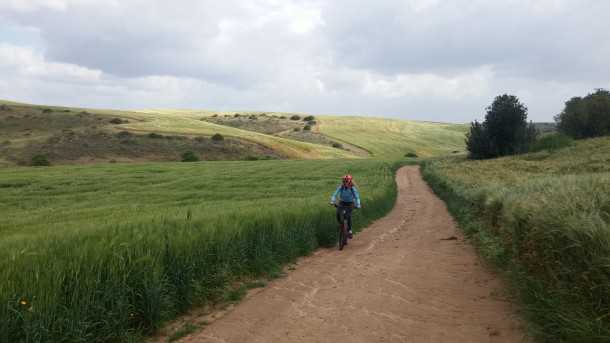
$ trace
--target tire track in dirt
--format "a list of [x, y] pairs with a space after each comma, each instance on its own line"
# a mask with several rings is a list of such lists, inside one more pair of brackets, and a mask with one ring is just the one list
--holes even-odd
[[[250, 295], [233, 309], [198, 333], [184, 338], [179, 342], [250, 342], [257, 343], [280, 342], [447, 342], [474, 343], [529, 342], [515, 313], [515, 307], [505, 298], [501, 281], [482, 266], [474, 250], [464, 239], [442, 201], [436, 197], [422, 179], [418, 167], [403, 167], [397, 172], [398, 196], [396, 205], [387, 216], [375, 222], [351, 241], [344, 251], [324, 249], [299, 261], [297, 268], [284, 278], [273, 281], [264, 289]], [[455, 235], [456, 240], [442, 240]]]

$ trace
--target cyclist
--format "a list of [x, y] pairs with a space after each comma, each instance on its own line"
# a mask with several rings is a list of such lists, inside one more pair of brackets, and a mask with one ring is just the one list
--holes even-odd
[[341, 212], [345, 209], [345, 220], [347, 220], [348, 228], [348, 236], [351, 240], [353, 236], [352, 231], [352, 220], [351, 216], [353, 208], [361, 208], [360, 197], [359, 193], [353, 181], [353, 177], [349, 174], [342, 177], [342, 183], [336, 190], [331, 197], [330, 202], [333, 205], [337, 208], [336, 214], [339, 224], [341, 224]]

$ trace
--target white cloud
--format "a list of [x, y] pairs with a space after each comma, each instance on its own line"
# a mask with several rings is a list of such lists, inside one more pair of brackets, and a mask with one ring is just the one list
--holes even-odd
[[3, 0], [0, 4], [0, 10], [11, 10], [19, 12], [29, 12], [41, 9], [65, 10], [69, 1], [70, 0]]
[[102, 72], [98, 70], [93, 70], [76, 65], [65, 63], [50, 62], [46, 61], [42, 55], [29, 48], [0, 43], [0, 69], [6, 70], [4, 72], [12, 73], [15, 77], [49, 79], [57, 81], [74, 82], [78, 83], [83, 82], [87, 82], [91, 83], [100, 81]]
[[366, 76], [363, 88], [363, 94], [391, 98], [425, 96], [434, 96], [444, 98], [457, 99], [461, 99], [465, 97], [479, 97], [486, 94], [489, 90], [489, 83], [494, 74], [489, 67], [483, 67], [476, 70], [467, 72], [454, 76], [443, 76], [430, 73], [412, 74], [399, 74], [392, 76], [387, 76], [369, 73]]

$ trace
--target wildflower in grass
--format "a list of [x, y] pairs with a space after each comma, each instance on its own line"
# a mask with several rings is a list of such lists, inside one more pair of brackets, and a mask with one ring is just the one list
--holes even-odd
[[18, 304], [21, 309], [31, 312], [33, 311], [33, 307], [30, 301], [26, 298], [23, 297], [18, 300]]

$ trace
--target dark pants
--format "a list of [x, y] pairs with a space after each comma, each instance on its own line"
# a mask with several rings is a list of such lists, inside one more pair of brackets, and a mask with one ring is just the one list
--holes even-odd
[[352, 230], [352, 212], [354, 205], [353, 203], [341, 202], [337, 205], [336, 212], [337, 219], [340, 225], [342, 223], [342, 219], [341, 217], [343, 214], [343, 210], [345, 210], [345, 218], [343, 219], [347, 220], [348, 230]]

